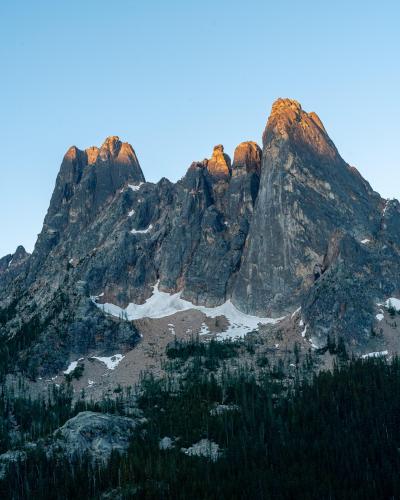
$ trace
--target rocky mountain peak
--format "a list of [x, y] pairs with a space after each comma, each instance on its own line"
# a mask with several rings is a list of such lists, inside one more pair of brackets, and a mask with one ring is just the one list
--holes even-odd
[[263, 136], [263, 145], [268, 148], [281, 147], [280, 143], [284, 142], [289, 143], [290, 146], [297, 149], [308, 150], [309, 154], [322, 156], [328, 158], [332, 161], [340, 158], [338, 151], [329, 137], [326, 132], [323, 123], [315, 112], [308, 113], [303, 110], [299, 102], [295, 100], [280, 98], [274, 102]]
[[67, 165], [81, 163], [86, 163], [85, 158], [85, 152], [84, 152], [75, 146], [71, 146], [67, 151], [64, 156], [63, 161], [64, 164], [69, 164]]
[[296, 100], [288, 98], [279, 98], [272, 104], [271, 116], [281, 115], [285, 115], [289, 117], [295, 118], [300, 116], [303, 110], [301, 104]]
[[17, 262], [18, 262], [25, 259], [29, 256], [29, 253], [25, 250], [24, 246], [20, 245], [19, 245], [16, 250], [13, 256], [13, 260]]
[[208, 172], [213, 176], [219, 178], [225, 178], [230, 176], [231, 168], [231, 161], [229, 156], [224, 153], [224, 149], [223, 145], [216, 145], [213, 150], [212, 158], [208, 161], [207, 168]]
[[99, 154], [101, 160], [106, 161], [111, 158], [115, 158], [117, 157], [122, 144], [118, 136], [108, 136], [105, 140], [100, 149]]
[[246, 173], [255, 172], [259, 174], [261, 167], [262, 151], [258, 144], [252, 141], [246, 141], [238, 145], [235, 150], [232, 168], [232, 177]]

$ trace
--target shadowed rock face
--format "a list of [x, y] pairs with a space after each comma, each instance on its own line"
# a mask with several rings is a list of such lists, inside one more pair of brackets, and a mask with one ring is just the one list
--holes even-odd
[[25, 248], [21, 245], [17, 247], [17, 248], [14, 254], [7, 255], [0, 259], [0, 287], [4, 288], [10, 283], [17, 278], [19, 274], [23, 272], [28, 262], [30, 254], [26, 252]]
[[[215, 146], [210, 159], [193, 163], [183, 178], [175, 184], [163, 178], [156, 184], [146, 183], [133, 147], [114, 136], [107, 138], [102, 146], [80, 150], [72, 146], [64, 157], [41, 233], [31, 256], [21, 251], [0, 260], [0, 311], [12, 303], [14, 318], [0, 325], [2, 335], [10, 335], [17, 331], [17, 324], [29, 322], [37, 314], [44, 327], [37, 340], [51, 346], [47, 367], [60, 366], [69, 352], [84, 354], [92, 349], [103, 349], [132, 344], [137, 336], [133, 325], [105, 318], [88, 297], [102, 294], [101, 300], [123, 306], [148, 299], [157, 280], [162, 291], [181, 292], [183, 297], [197, 304], [216, 306], [230, 299], [243, 311], [264, 316], [271, 314], [280, 316], [302, 304], [309, 331], [322, 341], [329, 331], [339, 335], [351, 328], [354, 342], [371, 332], [375, 299], [400, 292], [400, 275], [392, 270], [400, 263], [400, 207], [397, 201], [386, 201], [375, 193], [354, 167], [350, 167], [340, 156], [317, 114], [305, 112], [297, 101], [279, 98], [274, 104], [263, 135], [263, 150], [254, 142], [242, 142], [235, 150], [232, 163], [221, 145]], [[64, 324], [65, 339], [61, 340], [57, 325]], [[350, 301], [359, 306], [356, 316]], [[37, 348], [38, 356], [42, 356], [43, 348]], [[57, 306], [61, 294], [64, 302]], [[373, 242], [366, 247], [365, 240]]]

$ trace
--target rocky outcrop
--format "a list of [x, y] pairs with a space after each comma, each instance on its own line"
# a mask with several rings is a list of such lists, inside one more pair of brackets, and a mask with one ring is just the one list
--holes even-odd
[[39, 447], [44, 450], [48, 458], [55, 459], [59, 457], [65, 458], [72, 462], [83, 458], [87, 458], [94, 463], [103, 464], [107, 463], [112, 453], [124, 454], [128, 449], [132, 435], [145, 423], [147, 419], [137, 417], [133, 418], [104, 413], [85, 411], [79, 413], [68, 421], [51, 435], [36, 442], [29, 442], [25, 444], [23, 449], [10, 450], [0, 455], [0, 480], [7, 476], [9, 464], [26, 461], [31, 451]]
[[87, 454], [93, 461], [102, 462], [106, 462], [110, 457], [112, 452], [124, 453], [128, 448], [130, 440], [134, 432], [143, 421], [143, 419], [135, 419], [114, 415], [86, 411], [80, 413], [68, 421], [60, 428], [55, 431], [53, 435], [53, 442], [47, 453], [51, 455], [62, 453], [61, 454], [71, 459], [75, 459]]
[[16, 269], [20, 268], [25, 264], [28, 259], [30, 254], [26, 252], [25, 248], [22, 246], [18, 246], [14, 254], [7, 255], [0, 259], [0, 275], [4, 274], [7, 270], [9, 272]]

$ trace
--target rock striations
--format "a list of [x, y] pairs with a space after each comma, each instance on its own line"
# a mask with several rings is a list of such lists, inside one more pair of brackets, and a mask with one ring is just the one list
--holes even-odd
[[44, 370], [61, 366], [60, 352], [65, 356], [85, 353], [94, 348], [134, 344], [138, 337], [133, 324], [107, 318], [92, 303], [90, 296], [101, 296], [100, 300], [125, 307], [129, 302], [143, 303], [151, 294], [154, 283], [159, 282], [159, 289], [170, 293], [181, 292], [182, 298], [211, 308], [231, 299], [238, 309], [250, 314], [280, 316], [302, 306], [302, 316], [317, 345], [324, 346], [328, 335], [342, 335], [353, 345], [367, 341], [374, 329], [376, 302], [400, 293], [400, 249], [399, 202], [382, 200], [359, 173], [342, 159], [317, 114], [305, 112], [297, 101], [279, 98], [274, 104], [264, 132], [262, 149], [254, 142], [242, 142], [235, 150], [232, 163], [222, 145], [215, 146], [210, 159], [193, 163], [183, 178], [174, 184], [164, 178], [155, 184], [146, 182], [133, 148], [116, 137], [109, 137], [100, 148], [92, 147], [82, 151], [75, 147], [70, 148], [63, 159], [44, 224], [31, 256], [20, 247], [14, 256], [7, 256], [0, 260], [0, 287], [1, 335], [20, 335], [21, 325], [37, 324], [36, 360]]

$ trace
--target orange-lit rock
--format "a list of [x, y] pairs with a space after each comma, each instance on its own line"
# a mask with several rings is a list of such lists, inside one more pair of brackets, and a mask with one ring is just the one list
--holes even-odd
[[80, 151], [76, 146], [71, 146], [67, 151], [64, 156], [64, 159], [67, 159], [71, 161], [76, 159], [77, 158]]
[[118, 155], [121, 145], [121, 143], [118, 136], [109, 136], [111, 137], [107, 137], [100, 149], [99, 154], [100, 159], [104, 161], [106, 161]]
[[254, 172], [259, 173], [261, 166], [262, 151], [258, 144], [252, 141], [246, 141], [248, 142], [243, 142], [236, 147], [234, 154], [232, 169], [232, 177], [233, 177], [247, 173]]
[[212, 156], [207, 165], [207, 169], [210, 174], [215, 177], [225, 178], [230, 176], [231, 166], [231, 161], [228, 155], [224, 153], [224, 148], [221, 144], [214, 147]]
[[122, 164], [130, 164], [132, 163], [139, 164], [135, 151], [129, 143], [125, 142], [121, 144], [118, 154], [117, 159], [118, 162]]
[[277, 146], [278, 142], [282, 141], [289, 141], [293, 144], [301, 144], [305, 145], [316, 154], [321, 154], [333, 160], [338, 156], [337, 150], [327, 134], [321, 120], [315, 112], [309, 113], [305, 112], [298, 101], [286, 98], [279, 98], [273, 104], [270, 116], [263, 134], [263, 142], [264, 148], [267, 144], [269, 148]]
[[85, 151], [87, 155], [88, 166], [89, 165], [94, 164], [96, 161], [98, 157], [99, 153], [99, 148], [95, 146], [94, 146], [87, 148]]

